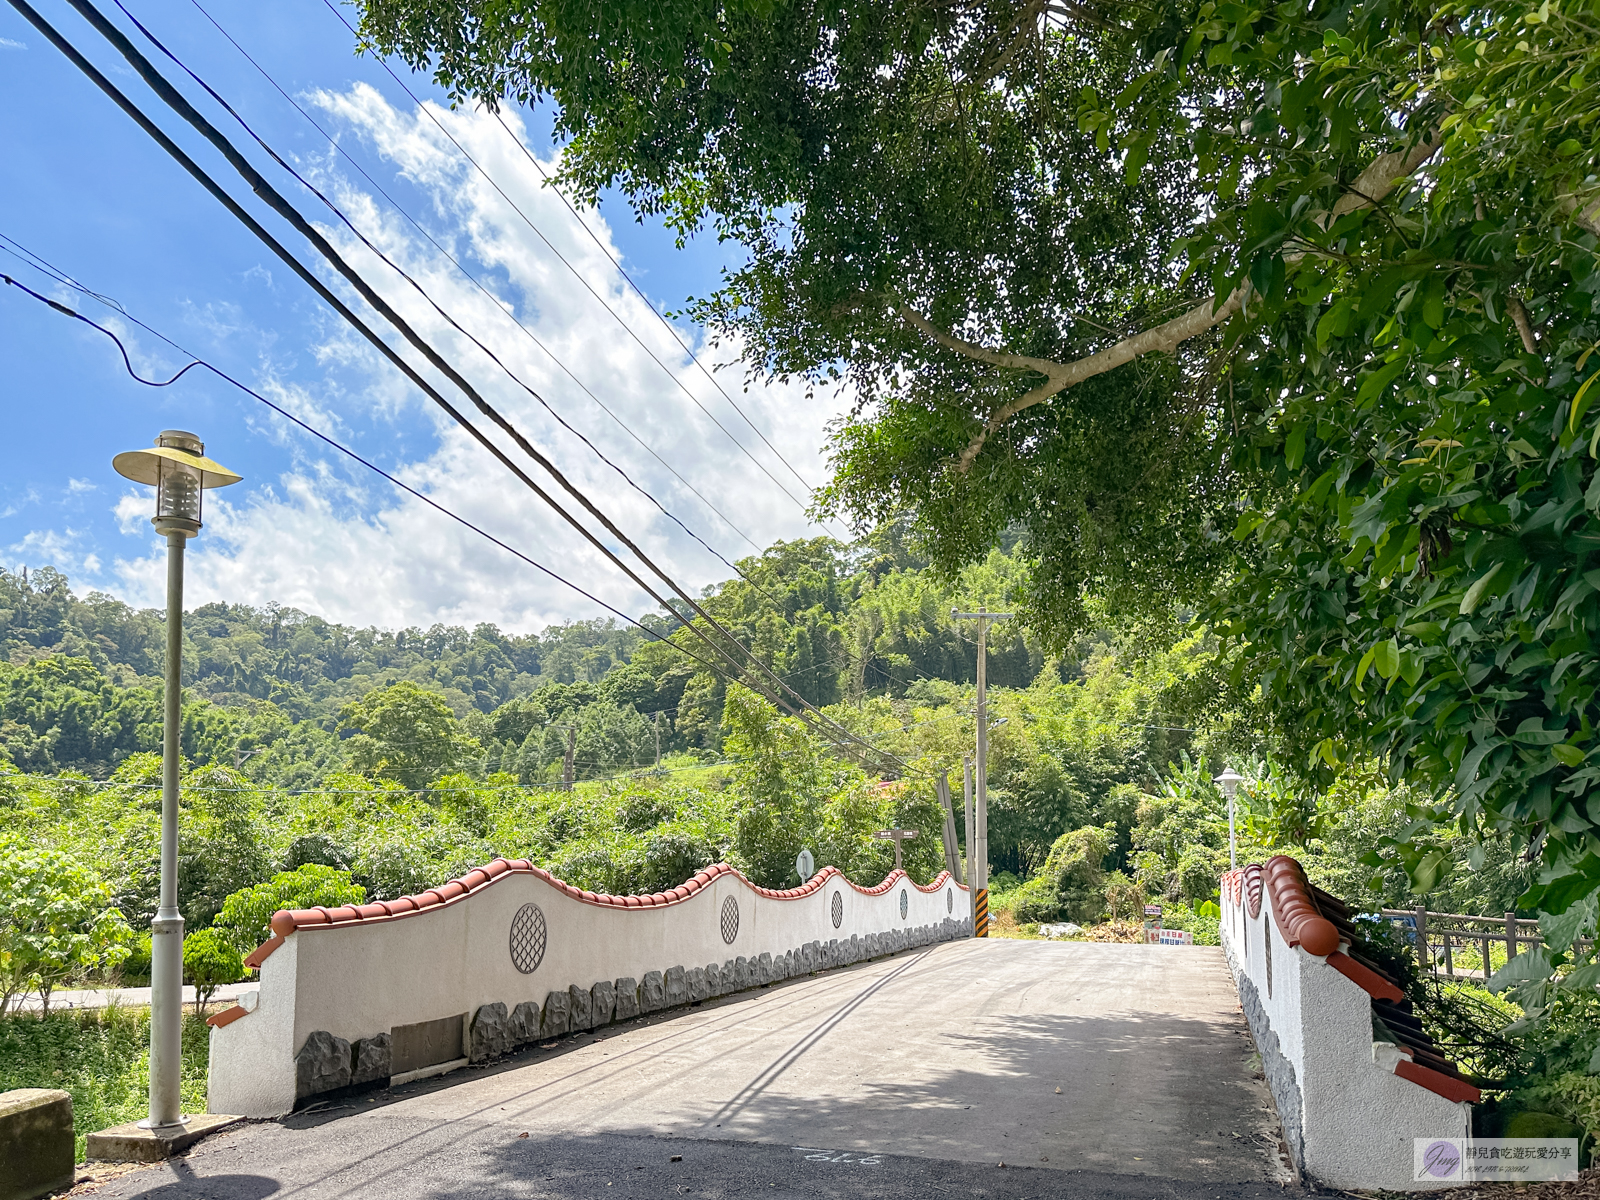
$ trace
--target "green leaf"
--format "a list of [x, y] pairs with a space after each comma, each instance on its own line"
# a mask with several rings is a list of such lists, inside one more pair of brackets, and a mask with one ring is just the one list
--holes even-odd
[[1400, 653], [1396, 639], [1391, 638], [1377, 644], [1374, 648], [1374, 656], [1373, 661], [1377, 671], [1386, 680], [1392, 680], [1398, 672], [1400, 663]]
[[1405, 359], [1399, 359], [1375, 371], [1365, 379], [1358, 390], [1355, 400], [1356, 406], [1360, 407], [1372, 400], [1396, 378], [1409, 365]]
[[1585, 755], [1584, 751], [1576, 746], [1565, 744], [1551, 746], [1551, 753], [1558, 761], [1567, 766], [1572, 767], [1578, 766], [1584, 761]]
[[1239, 518], [1232, 536], [1237, 540], [1243, 540], [1265, 520], [1264, 514], [1254, 510], [1247, 510]]
[[1368, 669], [1372, 664], [1377, 651], [1377, 644], [1367, 650], [1358, 664], [1353, 685], [1354, 689], [1359, 692], [1364, 678]]
[[1424, 895], [1436, 889], [1449, 872], [1451, 865], [1450, 857], [1442, 848], [1432, 848], [1416, 862], [1406, 867], [1411, 889], [1415, 894]]
[[1513, 958], [1491, 976], [1486, 985], [1489, 991], [1498, 993], [1518, 984], [1549, 978], [1554, 970], [1544, 946], [1535, 946]]
[[1500, 572], [1503, 564], [1497, 562], [1490, 570], [1476, 580], [1469, 588], [1462, 600], [1459, 609], [1460, 615], [1469, 616], [1475, 611], [1482, 599], [1487, 588]]
[[1285, 445], [1285, 451], [1287, 466], [1292, 471], [1299, 469], [1304, 456], [1307, 432], [1305, 424], [1298, 424], [1289, 432]]
[[1591, 386], [1600, 375], [1600, 371], [1596, 371], [1580, 387], [1574, 398], [1569, 419], [1569, 431], [1575, 431], [1578, 423], [1586, 409], [1589, 403], [1587, 396]]
[[1553, 914], [1541, 911], [1538, 916], [1541, 934], [1549, 948], [1556, 953], [1565, 953], [1579, 937], [1592, 935], [1596, 909], [1596, 896], [1590, 895], [1582, 902], [1574, 904], [1561, 914]]

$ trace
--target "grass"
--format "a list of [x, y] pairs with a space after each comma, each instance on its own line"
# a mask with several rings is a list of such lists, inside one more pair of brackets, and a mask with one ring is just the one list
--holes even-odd
[[[21, 1088], [54, 1088], [70, 1092], [73, 1104], [76, 1161], [83, 1161], [87, 1133], [142, 1118], [148, 1111], [149, 1008], [111, 1008], [99, 1010], [65, 1010], [42, 1018], [29, 1012], [0, 1016], [0, 1091]], [[184, 1016], [181, 1088], [184, 1111], [197, 1113], [205, 1110], [209, 1031], [202, 1019], [187, 1010]]]

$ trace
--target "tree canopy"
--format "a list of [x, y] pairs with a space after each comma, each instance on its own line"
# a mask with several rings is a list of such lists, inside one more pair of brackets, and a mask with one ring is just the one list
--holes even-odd
[[[1203, 0], [822, 4], [480, 3], [476, 0], [366, 0], [361, 30], [372, 46], [428, 68], [461, 99], [552, 97], [568, 144], [563, 180], [588, 196], [611, 184], [688, 233], [707, 225], [744, 243], [750, 260], [691, 309], [749, 348], [756, 371], [850, 381], [859, 405], [834, 436], [836, 475], [823, 503], [863, 520], [905, 510], [935, 562], [951, 570], [1019, 527], [1030, 567], [1020, 597], [1048, 644], [1083, 626], [1089, 590], [1125, 603], [1190, 601], [1226, 621], [1241, 678], [1260, 684], [1295, 772], [1323, 786], [1371, 753], [1433, 794], [1417, 819], [1512, 835], [1544, 868], [1529, 899], [1555, 913], [1600, 886], [1600, 708], [1596, 704], [1600, 521], [1596, 239], [1600, 236], [1600, 7], [1592, 0], [1336, 0], [1261, 5]], [[1413, 838], [1380, 847], [1427, 889], [1448, 865]]]

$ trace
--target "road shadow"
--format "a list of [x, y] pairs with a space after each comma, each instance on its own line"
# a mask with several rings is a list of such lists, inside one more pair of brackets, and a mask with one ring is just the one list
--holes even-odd
[[[603, 1134], [581, 1137], [515, 1140], [482, 1150], [472, 1173], [470, 1189], [498, 1196], [537, 1196], [545, 1200], [623, 1200], [683, 1196], [715, 1200], [815, 1200], [926, 1200], [945, 1197], [1026, 1200], [1047, 1197], [1063, 1200], [1280, 1200], [1318, 1195], [1273, 1184], [1184, 1181], [1086, 1171], [1051, 1171], [997, 1162], [980, 1164], [900, 1155], [857, 1155], [819, 1149], [722, 1141]], [[430, 1200], [455, 1200], [467, 1180], [428, 1179], [426, 1191], [409, 1193]]]

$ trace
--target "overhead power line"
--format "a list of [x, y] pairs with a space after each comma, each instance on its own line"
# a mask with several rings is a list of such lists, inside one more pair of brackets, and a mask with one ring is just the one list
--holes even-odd
[[[296, 100], [277, 81], [198, 0], [191, 0], [195, 7], [239, 53], [361, 176], [380, 195], [447, 260], [498, 308], [613, 421], [682, 484], [731, 530], [759, 553], [762, 548], [705, 496], [590, 389], [515, 313], [502, 299], [469, 270], [419, 222]], [[588, 440], [574, 430], [575, 435], [589, 444]], [[721, 560], [737, 572], [738, 568]]]
[[[262, 199], [294, 227], [401, 334], [585, 509], [717, 632], [727, 644], [688, 621], [686, 627], [742, 675], [749, 670], [772, 681], [835, 735], [880, 755], [898, 769], [906, 769], [902, 760], [878, 750], [825, 715], [769, 669], [650, 559], [424, 339], [380, 297], [309, 222], [248, 162], [224, 135], [202, 116], [89, 0], [67, 1], [122, 54], [157, 95], [216, 147]], [[663, 608], [671, 606], [580, 521], [534, 481], [279, 242], [25, 0], [9, 2], [111, 98], [338, 313], [484, 447]], [[801, 715], [789, 702], [758, 687], [769, 699], [793, 715]], [[748, 657], [743, 663], [726, 646], [731, 643]]]
[[203, 368], [255, 399], [279, 415], [406, 493], [470, 530], [588, 600], [643, 631], [655, 640], [666, 642], [709, 669], [728, 677], [717, 666], [594, 595], [549, 567], [515, 548], [437, 501], [400, 480], [361, 455], [254, 390], [219, 367], [196, 356], [153, 328], [122, 310], [124, 317], [193, 360], [166, 381], [144, 379], [133, 367], [125, 345], [115, 332], [62, 303], [31, 289], [9, 275], [0, 272], [0, 281], [16, 288], [60, 313], [102, 332], [116, 344], [128, 373], [136, 382], [153, 387], [169, 387], [193, 368]]
[[[472, 166], [507, 203], [607, 312], [611, 314], [628, 334], [645, 352], [674, 382], [700, 411], [762, 471], [783, 494], [800, 507], [810, 520], [810, 510], [780, 483], [772, 474], [700, 401], [686, 386], [675, 372], [657, 356], [626, 320], [621, 317], [571, 264], [527, 215], [450, 132], [382, 58], [377, 58], [384, 69], [396, 83], [446, 137]], [[330, 0], [324, 0], [325, 5], [359, 42], [360, 35]], [[780, 460], [809, 491], [810, 487], [788, 462], [778, 455]], [[734, 407], [764, 442], [765, 438], [736, 405]], [[656, 316], [661, 316], [646, 300], [647, 305]]]
[[[514, 383], [539, 403], [558, 423], [581, 442], [636, 491], [726, 567], [765, 594], [764, 590], [637, 482], [581, 432], [572, 426], [538, 391], [516, 374], [495, 352], [444, 309], [420, 283], [367, 236], [340, 207], [295, 168], [253, 129], [223, 96], [161, 42], [118, 0], [113, 0], [145, 37], [220, 105], [269, 156], [337, 217], [365, 248], [403, 279], [439, 316], [475, 346]], [[547, 356], [586, 391], [589, 390], [537, 336], [517, 322]], [[447, 255], [468, 278], [477, 282], [453, 257]]]
[[632, 290], [646, 305], [700, 371], [757, 436], [808, 492], [814, 489], [772, 443], [737, 403], [671, 322], [654, 305], [606, 244], [582, 218], [569, 198], [562, 192], [526, 145], [506, 124], [498, 110], [490, 110], [497, 122], [551, 189], [561, 200], [598, 248], [613, 265]]
[[[128, 375], [142, 385], [160, 388], [171, 386], [194, 368], [206, 369], [296, 426], [418, 500], [655, 639], [665, 643], [730, 682], [738, 682], [722, 668], [614, 606], [384, 470], [349, 447], [275, 403], [214, 364], [199, 357], [108, 298], [94, 292], [2, 232], [0, 240], [11, 244], [2, 248], [52, 278], [116, 309], [124, 318], [192, 360], [165, 381], [140, 377], [121, 338], [113, 331], [64, 304], [34, 290], [6, 274], [0, 272], [0, 281], [17, 289], [66, 316], [83, 323], [106, 335], [116, 345]], [[677, 712], [677, 708], [659, 710], [662, 714]]]

